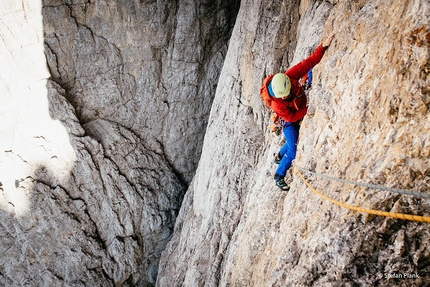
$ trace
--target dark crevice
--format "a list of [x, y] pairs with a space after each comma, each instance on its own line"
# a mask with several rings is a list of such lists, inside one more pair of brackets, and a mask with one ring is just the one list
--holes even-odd
[[178, 180], [182, 188], [183, 192], [184, 193], [188, 188], [189, 184], [185, 178], [185, 177], [174, 165], [168, 158], [166, 155], [167, 154], [164, 147], [163, 143], [156, 139], [162, 150], [162, 152], [161, 154], [157, 154], [159, 155], [163, 158], [168, 167], [176, 177]]
[[[101, 186], [94, 188], [85, 187], [86, 183], [79, 183], [79, 192], [68, 190], [63, 186], [56, 183], [48, 184], [47, 180], [37, 181], [51, 188], [51, 194], [61, 212], [79, 225], [88, 226], [81, 230], [95, 246], [98, 244], [103, 257], [84, 246], [82, 250], [94, 258], [98, 256], [101, 261], [115, 259], [109, 257], [107, 244], [103, 238], [104, 230], [100, 230], [103, 226], [99, 218], [94, 218], [96, 209], [102, 208], [95, 198], [80, 194], [96, 191], [105, 192], [112, 187], [119, 193], [114, 201], [112, 208], [123, 231], [125, 227], [120, 219], [119, 208], [115, 203], [125, 199], [125, 194], [121, 193], [121, 189], [132, 188], [143, 202], [150, 191], [157, 202], [158, 191], [153, 185], [165, 186], [170, 189], [167, 195], [172, 203], [169, 210], [159, 210], [165, 215], [160, 232], [169, 228], [171, 232], [168, 238], [162, 238], [167, 242], [172, 236], [174, 223], [190, 181], [180, 167], [168, 156], [171, 152], [163, 142], [154, 138], [146, 138], [144, 133], [135, 131], [144, 124], [134, 126], [130, 121], [126, 124], [96, 111], [89, 116], [85, 116], [85, 93], [80, 90], [85, 89], [84, 81], [91, 81], [91, 78], [84, 79], [78, 70], [76, 58], [66, 67], [62, 59], [68, 52], [63, 46], [67, 41], [75, 46], [76, 35], [68, 35], [56, 34], [63, 32], [57, 30], [44, 41], [47, 66], [51, 75], [50, 80], [58, 86], [58, 93], [73, 109], [74, 116], [86, 134], [72, 143], [81, 165], [86, 163], [91, 171], [94, 183]], [[204, 83], [204, 75], [214, 64], [218, 64], [219, 58], [225, 58], [229, 39], [241, 1], [206, 2], [202, 4], [194, 3], [197, 14], [198, 27], [193, 29], [200, 29], [198, 42], [204, 42], [202, 56], [198, 60], [198, 80], [185, 84], [195, 86], [198, 93], [208, 87], [212, 94], [208, 100], [210, 105], [214, 97], [217, 79], [209, 79], [209, 83]], [[97, 35], [97, 31], [82, 19], [78, 6], [94, 5], [91, 1], [75, 4], [69, 3], [48, 6], [43, 4], [42, 8], [68, 6], [57, 10], [66, 11], [65, 15], [76, 33], [85, 33], [80, 36], [94, 46], [102, 46], [114, 55], [114, 67], [104, 67], [103, 73], [114, 74], [112, 81], [119, 91], [121, 105], [125, 106], [133, 99], [141, 100], [139, 94], [130, 87], [139, 85], [140, 79], [126, 68], [127, 55], [118, 44], [110, 43], [108, 37]], [[162, 162], [162, 170], [153, 167], [142, 166], [136, 174], [148, 176], [151, 183], [146, 184], [140, 180], [136, 181], [133, 173], [128, 172], [123, 162], [118, 161], [110, 144], [103, 143], [103, 138], [92, 134], [85, 126], [95, 120], [107, 121], [113, 125], [115, 132], [125, 140], [135, 144], [135, 148], [144, 149], [139, 156], [145, 161], [151, 163], [157, 160]], [[166, 32], [168, 41], [174, 41], [177, 32], [179, 1], [174, 2], [161, 21], [169, 21], [174, 27]], [[163, 62], [168, 57], [166, 48], [154, 43], [153, 49], [160, 67], [159, 87], [167, 92], [163, 78], [163, 71], [166, 67]], [[144, 236], [137, 231], [142, 223], [133, 222], [134, 233], [131, 238], [145, 249]], [[114, 285], [121, 282], [115, 282], [108, 267], [91, 267], [101, 277], [108, 278]], [[83, 204], [77, 203], [81, 212], [75, 211], [74, 207], [65, 207], [63, 201], [80, 200]], [[225, 250], [220, 251], [216, 271], [219, 278]], [[134, 284], [137, 277], [144, 275], [140, 272], [133, 280], [133, 273], [124, 279], [123, 284]], [[207, 125], [207, 118], [199, 119], [195, 116], [189, 114], [193, 121], [201, 121], [203, 133]], [[222, 12], [223, 23], [218, 23], [208, 15], [217, 15]], [[169, 111], [175, 103], [165, 98], [163, 102]], [[149, 253], [158, 258], [161, 246], [158, 246]], [[70, 180], [78, 184], [79, 180], [75, 178], [78, 174], [71, 171]], [[111, 168], [111, 174], [103, 172], [103, 167], [107, 163]], [[168, 170], [168, 184], [163, 177], [164, 170]], [[119, 178], [122, 183], [114, 183], [109, 177]], [[117, 239], [124, 244], [124, 238], [115, 234]], [[159, 3], [156, 9], [164, 8], [168, 6]], [[223, 64], [215, 74], [218, 79]], [[157, 2], [153, 1], [140, 2], [145, 5]], [[131, 149], [126, 156], [135, 156]], [[139, 281], [149, 286], [153, 283]], [[153, 259], [139, 258], [148, 262]], [[140, 263], [139, 268], [148, 263]], [[131, 106], [138, 113], [137, 107]], [[202, 30], [205, 25], [206, 33]]]

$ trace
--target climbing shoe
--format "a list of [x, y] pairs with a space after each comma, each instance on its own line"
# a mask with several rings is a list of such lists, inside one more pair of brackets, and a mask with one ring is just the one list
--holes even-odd
[[281, 157], [280, 153], [277, 153], [276, 157], [275, 155], [274, 163], [276, 164], [280, 164], [280, 163], [282, 159], [282, 155]]
[[281, 189], [287, 191], [290, 189], [290, 188], [284, 180], [282, 177], [281, 179], [277, 180], [276, 181], [276, 186], [277, 186]]

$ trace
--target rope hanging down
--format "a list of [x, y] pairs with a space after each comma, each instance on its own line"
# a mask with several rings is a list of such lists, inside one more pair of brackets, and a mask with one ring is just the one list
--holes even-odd
[[333, 180], [344, 183], [371, 188], [373, 189], [377, 189], [389, 191], [394, 193], [410, 195], [417, 196], [429, 199], [430, 198], [430, 194], [429, 193], [406, 190], [395, 188], [391, 188], [380, 185], [370, 184], [366, 183], [362, 183], [344, 179], [342, 179], [326, 175], [321, 174], [304, 169], [299, 167], [295, 167], [295, 168], [304, 172], [318, 176], [332, 180]]
[[337, 201], [326, 196], [319, 192], [308, 183], [305, 179], [301, 172], [296, 167], [295, 172], [298, 173], [301, 178], [308, 187], [315, 193], [324, 199], [329, 201], [339, 206], [347, 208], [353, 210], [366, 213], [371, 214], [401, 219], [413, 221], [426, 222], [430, 223], [430, 217], [426, 216], [413, 215], [400, 213], [386, 212], [378, 210], [367, 209], [359, 207], [353, 206]]

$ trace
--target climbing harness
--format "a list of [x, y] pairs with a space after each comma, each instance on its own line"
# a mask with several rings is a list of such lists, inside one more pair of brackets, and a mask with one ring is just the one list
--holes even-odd
[[273, 123], [273, 124], [268, 126], [268, 127], [272, 133], [273, 131], [278, 137], [282, 132], [282, 130], [284, 126], [286, 123], [282, 118], [273, 111], [272, 110], [272, 114], [270, 118]]
[[[345, 203], [340, 202], [330, 198], [324, 195], [311, 186], [300, 171], [301, 170], [318, 175], [320, 175], [297, 167], [295, 167], [294, 170], [301, 178], [306, 185], [315, 193], [324, 199], [337, 205], [348, 209], [366, 213], [370, 214], [383, 216], [406, 220], [422, 222], [426, 222], [430, 223], [430, 216], [423, 216], [407, 214], [400, 213], [386, 212], [378, 210], [368, 209], [360, 207], [352, 206]], [[388, 190], [386, 187], [384, 190]], [[406, 194], [411, 194], [409, 193], [403, 193]], [[382, 186], [377, 186], [380, 187]]]

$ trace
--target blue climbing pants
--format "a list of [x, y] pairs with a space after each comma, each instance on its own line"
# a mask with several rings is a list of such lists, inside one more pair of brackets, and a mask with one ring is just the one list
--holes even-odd
[[283, 130], [284, 135], [286, 139], [286, 142], [279, 152], [282, 157], [282, 159], [276, 171], [276, 175], [280, 178], [286, 177], [287, 170], [291, 167], [292, 163], [296, 156], [297, 143], [299, 131], [299, 125], [292, 123], [287, 123]]

